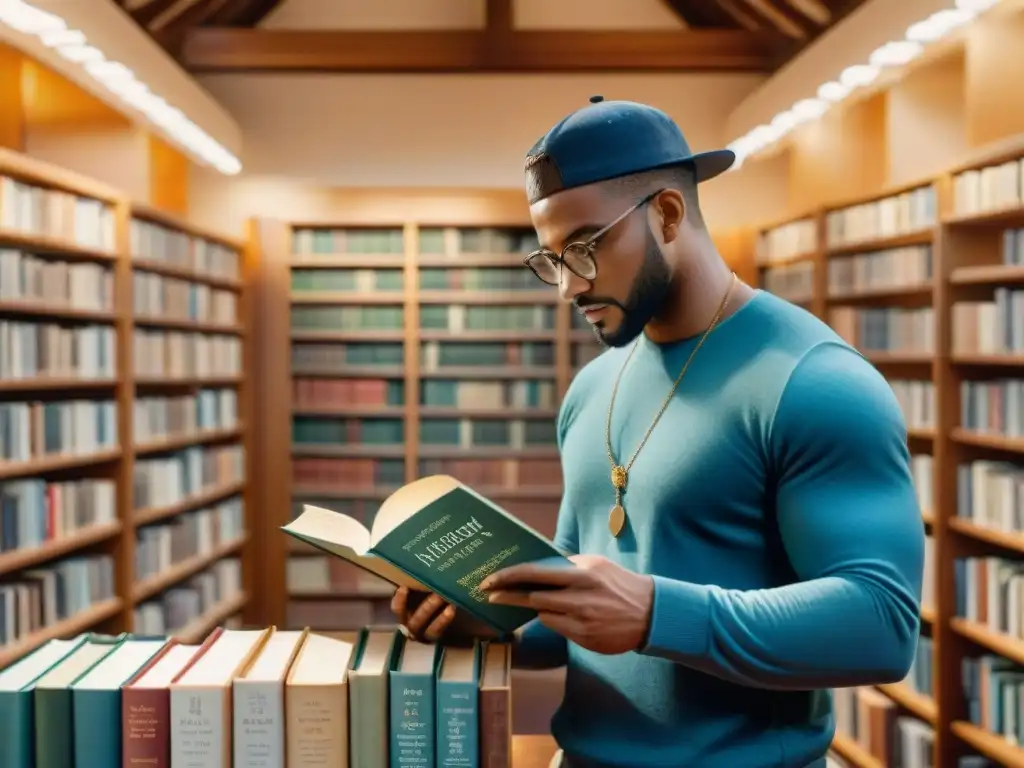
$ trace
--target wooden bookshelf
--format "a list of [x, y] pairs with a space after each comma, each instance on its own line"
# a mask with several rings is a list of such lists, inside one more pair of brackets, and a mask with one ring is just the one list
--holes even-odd
[[[1024, 766], [1024, 752], [1014, 725], [981, 720], [981, 710], [991, 717], [991, 707], [971, 709], [963, 662], [989, 655], [1019, 672], [1024, 666], [1024, 630], [987, 617], [994, 609], [979, 584], [989, 571], [984, 558], [1006, 561], [1011, 569], [1024, 563], [1024, 522], [1012, 517], [1021, 506], [997, 485], [1013, 486], [1016, 471], [1024, 473], [1024, 417], [1005, 382], [1024, 370], [1024, 314], [1009, 302], [1024, 279], [1024, 244], [1003, 234], [1024, 227], [1021, 179], [1024, 175], [1024, 145], [1016, 141], [1008, 148], [977, 154], [971, 161], [936, 176], [769, 224], [757, 233], [756, 263], [761, 287], [807, 308], [859, 349], [893, 385], [907, 419], [909, 448], [929, 547], [920, 631], [929, 648], [930, 670], [899, 684], [879, 686], [895, 716], [911, 726], [891, 724], [890, 746], [907, 727], [933, 747], [936, 766], [956, 766], [958, 758], [979, 754], [1001, 766]], [[890, 765], [880, 754], [878, 734], [844, 732], [841, 722], [832, 749], [849, 765], [867, 767]], [[969, 559], [973, 572], [970, 598], [958, 563]], [[1021, 598], [999, 597], [1013, 616], [1022, 613]], [[1016, 582], [1015, 570], [1001, 577]]]
[[[57, 582], [69, 589], [64, 612], [42, 600], [28, 626], [11, 627], [0, 639], [0, 669], [52, 638], [88, 631], [173, 633], [187, 640], [218, 624], [237, 621], [251, 594], [249, 468], [245, 466], [250, 392], [242, 375], [250, 354], [245, 283], [251, 269], [245, 244], [202, 231], [158, 211], [133, 203], [115, 189], [17, 153], [0, 149], [0, 349], [0, 418], [3, 422], [0, 462], [4, 507], [0, 515], [0, 611]], [[237, 447], [241, 471], [219, 482], [209, 451]], [[171, 553], [167, 561], [146, 561], [142, 540]], [[158, 227], [161, 237], [140, 238], [140, 229]], [[162, 462], [162, 472], [147, 476], [146, 462]], [[221, 333], [235, 342], [217, 345], [205, 340]], [[178, 481], [194, 485], [197, 492], [187, 496]], [[158, 398], [177, 398], [176, 405], [164, 408]], [[173, 260], [162, 245], [176, 241]], [[232, 557], [243, 571], [233, 581]], [[234, 500], [230, 513], [212, 510]], [[217, 589], [216, 570], [226, 573]], [[150, 334], [148, 348], [138, 333]], [[137, 558], [148, 572], [137, 573]]]
[[369, 526], [379, 504], [393, 489], [426, 473], [453, 472], [552, 536], [562, 489], [554, 432], [559, 403], [573, 374], [598, 347], [592, 334], [571, 318], [570, 308], [521, 264], [536, 238], [521, 205], [494, 221], [477, 215], [464, 220], [386, 218], [373, 222], [253, 222], [263, 268], [261, 301], [260, 411], [270, 419], [262, 472], [268, 509], [279, 510], [267, 523], [265, 617], [272, 624], [344, 630], [370, 623], [393, 622], [389, 604], [392, 590], [291, 540], [276, 529], [308, 502], [358, 515]]

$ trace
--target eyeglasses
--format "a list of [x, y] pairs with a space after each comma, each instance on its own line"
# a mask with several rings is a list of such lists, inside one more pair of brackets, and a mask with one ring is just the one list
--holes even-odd
[[560, 255], [549, 249], [540, 249], [532, 252], [523, 260], [523, 264], [531, 269], [536, 276], [544, 283], [556, 286], [560, 284], [562, 264], [580, 278], [590, 281], [596, 279], [597, 269], [594, 252], [601, 239], [612, 229], [664, 190], [659, 190], [645, 196], [613, 221], [601, 229], [585, 241], [569, 243], [562, 250]]

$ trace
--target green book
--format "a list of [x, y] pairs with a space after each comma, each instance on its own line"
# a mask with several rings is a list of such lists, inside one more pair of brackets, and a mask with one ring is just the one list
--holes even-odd
[[505, 510], [448, 475], [434, 475], [410, 483], [397, 490], [381, 505], [370, 530], [353, 517], [306, 504], [298, 517], [281, 528], [290, 535], [328, 553], [344, 559], [392, 583], [418, 591], [435, 593], [502, 635], [510, 633], [535, 617], [537, 612], [525, 608], [487, 603], [487, 596], [477, 588], [483, 579], [493, 572], [516, 564], [541, 561], [553, 567], [575, 567], [553, 543]]

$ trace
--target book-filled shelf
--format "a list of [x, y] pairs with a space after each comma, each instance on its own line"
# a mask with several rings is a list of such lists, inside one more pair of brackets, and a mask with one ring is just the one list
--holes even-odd
[[246, 538], [246, 451], [242, 433], [247, 396], [242, 377], [244, 333], [244, 250], [242, 245], [195, 229], [164, 214], [130, 202], [116, 190], [13, 152], [0, 151], [0, 524], [0, 670], [51, 640], [85, 632], [167, 634], [189, 642], [236, 618], [246, 605], [246, 579], [241, 572]]
[[[555, 429], [559, 402], [573, 374], [599, 348], [592, 333], [571, 320], [568, 306], [521, 263], [537, 241], [528, 223], [460, 226], [413, 220], [369, 225], [259, 222], [264, 264], [280, 261], [280, 268], [265, 281], [283, 297], [269, 298], [267, 348], [276, 348], [275, 331], [288, 349], [288, 358], [271, 365], [270, 383], [283, 363], [289, 375], [276, 392], [265, 392], [264, 414], [286, 404], [288, 455], [278, 446], [275, 455], [289, 467], [282, 500], [292, 519], [308, 504], [348, 514], [370, 527], [380, 504], [398, 487], [424, 475], [453, 475], [541, 532], [552, 537], [562, 490]], [[281, 540], [270, 559], [286, 559], [280, 593], [266, 617], [290, 629], [310, 625], [322, 630], [346, 630], [368, 624], [394, 621], [389, 605], [393, 587], [299, 542]]]
[[383, 768], [395, 765], [443, 766], [447, 768], [510, 768], [512, 761], [510, 645], [480, 641], [469, 647], [443, 647], [411, 641], [394, 628], [368, 626], [352, 632], [281, 631], [272, 628], [235, 630], [219, 627], [185, 641], [159, 635], [86, 633], [50, 641], [0, 673], [0, 709], [5, 715], [5, 738], [0, 741], [0, 763], [7, 768], [82, 768], [98, 766], [192, 766], [205, 768], [314, 765]]
[[865, 355], [889, 381], [906, 416], [909, 450], [927, 541], [918, 657], [906, 681], [873, 689], [835, 690], [837, 732], [834, 748], [847, 765], [862, 768], [890, 766], [1024, 766], [1024, 711], [1019, 698], [1024, 676], [1024, 631], [1020, 574], [1024, 568], [1024, 505], [1019, 490], [1024, 471], [1024, 423], [1021, 395], [1024, 378], [1024, 316], [1019, 305], [1024, 272], [1024, 148], [979, 157], [940, 176], [837, 207], [813, 212], [761, 231], [756, 255], [763, 288], [810, 309]]

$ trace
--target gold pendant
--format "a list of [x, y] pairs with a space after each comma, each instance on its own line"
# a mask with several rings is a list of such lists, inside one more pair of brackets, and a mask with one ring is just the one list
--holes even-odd
[[612, 467], [611, 474], [611, 481], [614, 488], [621, 491], [625, 488], [627, 480], [627, 471], [625, 467], [617, 465]]
[[608, 523], [610, 532], [613, 537], [618, 537], [624, 529], [626, 521], [626, 516], [624, 508], [621, 504], [615, 504], [610, 513]]

